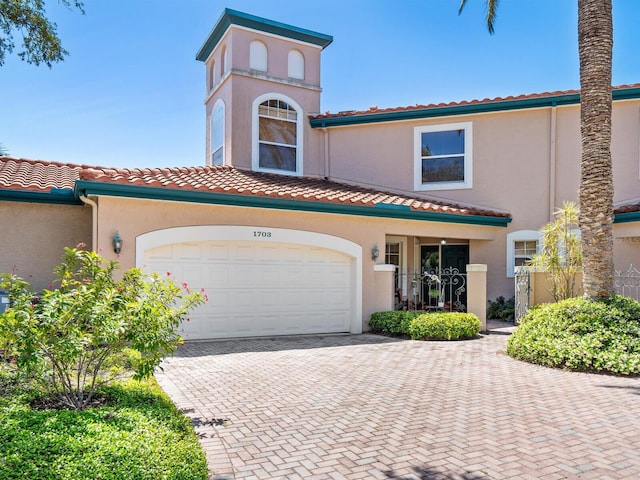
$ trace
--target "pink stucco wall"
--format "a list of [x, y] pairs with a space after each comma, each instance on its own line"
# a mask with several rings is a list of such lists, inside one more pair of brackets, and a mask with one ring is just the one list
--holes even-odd
[[59, 261], [65, 247], [74, 247], [83, 241], [90, 249], [91, 243], [91, 210], [82, 206], [69, 206], [0, 201], [0, 214], [3, 224], [0, 228], [0, 272], [11, 272], [16, 267], [16, 274], [29, 281], [37, 292], [45, 288], [54, 280], [53, 270]]

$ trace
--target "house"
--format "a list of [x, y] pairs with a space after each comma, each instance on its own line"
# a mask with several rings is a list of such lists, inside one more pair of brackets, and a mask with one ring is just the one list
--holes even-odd
[[[31, 277], [37, 288], [45, 288], [63, 247], [83, 242], [126, 267], [135, 266], [170, 275], [193, 288], [205, 288], [210, 301], [195, 312], [184, 328], [188, 339], [314, 333], [366, 331], [369, 314], [415, 298], [426, 301], [427, 291], [416, 291], [408, 272], [420, 275], [427, 267], [454, 268], [482, 287], [482, 310], [488, 298], [513, 295], [513, 271], [537, 250], [538, 230], [564, 201], [577, 199], [580, 160], [579, 91], [557, 92], [454, 103], [321, 114], [320, 57], [332, 41], [331, 36], [226, 9], [195, 57], [205, 65], [207, 145], [204, 166], [149, 169], [109, 168], [0, 157], [1, 271], [17, 266], [21, 275]], [[616, 194], [615, 253], [617, 267], [626, 268], [638, 255], [640, 232], [640, 84], [614, 88], [612, 153]], [[116, 231], [124, 242], [119, 254], [114, 253], [112, 243]]]

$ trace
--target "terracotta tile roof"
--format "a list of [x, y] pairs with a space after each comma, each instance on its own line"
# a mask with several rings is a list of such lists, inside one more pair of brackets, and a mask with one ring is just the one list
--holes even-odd
[[80, 172], [80, 179], [112, 183], [183, 189], [216, 193], [224, 193], [338, 203], [351, 205], [372, 206], [379, 204], [405, 206], [417, 211], [426, 211], [457, 214], [509, 217], [506, 213], [429, 201], [422, 198], [396, 194], [322, 179], [306, 177], [296, 177], [243, 170], [228, 166], [217, 167], [191, 167], [140, 169], [111, 169], [103, 168], [85, 169]]
[[636, 202], [634, 203], [624, 204], [614, 208], [614, 214], [632, 213], [639, 212], [640, 212], [640, 202]]
[[48, 191], [53, 188], [58, 189], [73, 189], [75, 182], [79, 177], [79, 173], [85, 166], [79, 165], [40, 161], [36, 160], [18, 159], [6, 157], [0, 157], [0, 188], [19, 190], [42, 191]]
[[[310, 119], [324, 119], [344, 117], [351, 117], [363, 115], [380, 114], [400, 112], [407, 112], [419, 110], [426, 110], [439, 108], [454, 107], [473, 105], [486, 105], [494, 103], [522, 100], [529, 100], [561, 96], [566, 95], [577, 95], [581, 90], [569, 90], [527, 94], [516, 96], [498, 97], [455, 102], [422, 105], [418, 104], [410, 106], [401, 107], [381, 108], [373, 106], [366, 110], [359, 110], [343, 111], [336, 113], [326, 112], [322, 114], [309, 116]], [[640, 88], [640, 83], [634, 84], [614, 86], [613, 91]]]
[[377, 205], [406, 208], [416, 211], [511, 218], [507, 213], [428, 200], [420, 197], [393, 193], [316, 178], [280, 175], [241, 170], [230, 166], [210, 167], [186, 167], [133, 169], [96, 167], [0, 157], [0, 188], [19, 190], [47, 190], [53, 188], [73, 188], [76, 179], [108, 183], [216, 193], [221, 193], [324, 202], [373, 207]]

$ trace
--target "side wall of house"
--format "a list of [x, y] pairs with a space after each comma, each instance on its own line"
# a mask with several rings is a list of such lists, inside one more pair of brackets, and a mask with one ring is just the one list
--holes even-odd
[[29, 281], [37, 292], [45, 288], [54, 280], [53, 269], [58, 263], [65, 247], [74, 247], [83, 241], [90, 249], [91, 243], [92, 220], [90, 208], [79, 206], [53, 205], [46, 204], [0, 201], [0, 217], [4, 223], [0, 229], [0, 271], [11, 272], [15, 267], [17, 275]]

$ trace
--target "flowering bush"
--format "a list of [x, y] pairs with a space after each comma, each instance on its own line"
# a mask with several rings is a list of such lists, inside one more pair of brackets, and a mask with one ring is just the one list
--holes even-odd
[[172, 353], [182, 340], [176, 329], [190, 310], [205, 301], [203, 293], [180, 288], [169, 277], [161, 278], [156, 274], [146, 274], [136, 267], [128, 270], [117, 280], [113, 275], [119, 267], [117, 262], [104, 260], [98, 253], [77, 248], [65, 248], [61, 263], [55, 269], [57, 289], [45, 290], [36, 302], [30, 284], [13, 274], [0, 274], [0, 288], [9, 292], [10, 306], [0, 317], [0, 351], [22, 371], [36, 376], [63, 405], [70, 408], [80, 409], [89, 405], [98, 386], [113, 380], [116, 371], [112, 369], [114, 359], [123, 356], [125, 350], [133, 350], [136, 355], [128, 355], [136, 378], [149, 377], [165, 356]]

